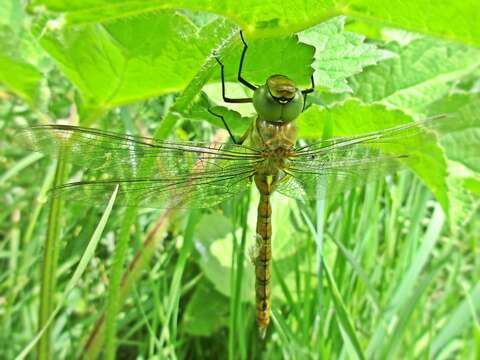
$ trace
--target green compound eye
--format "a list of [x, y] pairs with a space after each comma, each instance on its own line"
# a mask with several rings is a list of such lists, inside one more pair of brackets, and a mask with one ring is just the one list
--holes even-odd
[[302, 94], [299, 90], [297, 90], [294, 97], [291, 101], [284, 105], [283, 104], [282, 119], [285, 122], [290, 122], [297, 118], [301, 113], [303, 110], [304, 102], [304, 98]]
[[282, 122], [287, 123], [293, 120], [302, 112], [304, 99], [301, 91], [297, 89], [293, 81], [282, 75], [274, 75], [269, 77], [265, 85], [258, 88], [253, 95], [253, 104], [258, 114], [260, 119], [273, 122]]

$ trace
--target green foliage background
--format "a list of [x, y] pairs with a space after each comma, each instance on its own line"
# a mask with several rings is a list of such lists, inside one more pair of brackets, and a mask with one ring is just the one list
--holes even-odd
[[[397, 358], [474, 359], [480, 357], [480, 238], [479, 198], [480, 194], [480, 29], [477, 19], [480, 7], [476, 1], [291, 1], [287, 3], [243, 1], [31, 1], [0, 0], [0, 150], [0, 319], [0, 358], [10, 359], [37, 352], [38, 358], [69, 358], [82, 355], [127, 358]], [[314, 76], [317, 91], [309, 97], [309, 107], [297, 121], [301, 138], [309, 141], [327, 136], [353, 135], [382, 129], [440, 114], [453, 114], [455, 126], [426, 150], [428, 160], [406, 172], [353, 190], [337, 198], [305, 204], [278, 195], [273, 200], [274, 256], [273, 325], [265, 342], [259, 341], [254, 321], [253, 268], [248, 259], [248, 249], [253, 243], [257, 198], [256, 191], [207, 211], [176, 211], [106, 208], [106, 204], [83, 205], [48, 201], [47, 190], [56, 182], [82, 170], [29, 151], [18, 138], [17, 128], [69, 118], [85, 126], [172, 139], [209, 141], [222, 126], [207, 110], [210, 106], [225, 116], [238, 136], [245, 130], [254, 112], [250, 104], [227, 106], [221, 101], [217, 55], [225, 64], [229, 96], [249, 96], [248, 91], [234, 82], [242, 46], [237, 32], [242, 28], [249, 46], [244, 76], [257, 84], [273, 73], [287, 74], [304, 88]], [[37, 343], [36, 335], [43, 327], [48, 331]]]

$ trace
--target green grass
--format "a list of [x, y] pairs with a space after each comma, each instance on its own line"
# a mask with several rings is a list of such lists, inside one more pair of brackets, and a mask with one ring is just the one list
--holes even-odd
[[[131, 278], [122, 282], [119, 288], [119, 314], [117, 326], [117, 355], [122, 357], [199, 358], [229, 357], [242, 359], [283, 357], [304, 358], [475, 358], [478, 354], [478, 310], [480, 301], [478, 248], [479, 218], [475, 217], [458, 234], [449, 231], [443, 212], [426, 188], [410, 173], [402, 173], [387, 182], [381, 181], [326, 203], [294, 204], [286, 212], [287, 218], [274, 222], [274, 233], [294, 235], [277, 241], [288, 243], [288, 248], [283, 248], [274, 263], [273, 323], [265, 342], [260, 341], [257, 335], [253, 298], [245, 300], [244, 293], [251, 294], [251, 289], [245, 289], [245, 278], [252, 274], [247, 249], [254, 242], [246, 230], [253, 227], [251, 212], [256, 208], [256, 198], [245, 197], [208, 211], [186, 211], [170, 212], [141, 210], [136, 217], [124, 209], [114, 209], [92, 260], [64, 302], [52, 325], [52, 352], [63, 358], [78, 356], [87, 350], [86, 341], [93, 333], [108, 300], [108, 282], [115, 261], [113, 245], [122, 234], [126, 213], [133, 225], [125, 255], [126, 265], [119, 275]], [[53, 175], [48, 159], [25, 161], [28, 151], [18, 147], [11, 137], [6, 143], [9, 148], [8, 167], [18, 169], [17, 175], [7, 178], [3, 186], [5, 205], [1, 210], [1, 226], [3, 237], [0, 250], [2, 302], [2, 329], [0, 337], [3, 359], [15, 358], [37, 334], [38, 320], [37, 314], [41, 277], [34, 269], [41, 264], [43, 243], [49, 208], [42, 200]], [[67, 224], [63, 227], [58, 269], [52, 275], [58, 283], [52, 298], [57, 302], [69, 288], [67, 284], [103, 213], [98, 207], [85, 211], [84, 207], [67, 204], [62, 214]], [[210, 273], [204, 269], [212, 263], [201, 261], [206, 255], [216, 261], [225, 260], [230, 286], [223, 287], [214, 268]], [[233, 241], [233, 245], [220, 256], [212, 250], [212, 245]], [[39, 195], [38, 207], [31, 208], [31, 202]], [[221, 288], [227, 288], [230, 296], [225, 295]], [[210, 227], [200, 224], [203, 218]], [[225, 221], [226, 227], [217, 225]]]

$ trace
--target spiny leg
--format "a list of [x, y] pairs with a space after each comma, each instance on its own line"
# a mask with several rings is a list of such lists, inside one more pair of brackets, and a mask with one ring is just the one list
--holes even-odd
[[228, 132], [231, 139], [234, 144], [238, 145], [242, 145], [245, 139], [243, 137], [238, 141], [236, 140], [227, 123], [222, 115], [214, 113], [211, 109], [208, 109], [209, 113], [221, 119], [225, 128]]
[[226, 96], [226, 91], [224, 75], [224, 66], [222, 62], [216, 57], [215, 56], [216, 61], [217, 61], [221, 68], [221, 73], [222, 93], [222, 97], [224, 101], [224, 102], [231, 103], [250, 103], [252, 102], [252, 98], [240, 98], [234, 99], [236, 98], [230, 98]]
[[246, 86], [254, 91], [258, 88], [257, 87], [246, 80], [242, 77], [241, 73], [246, 52], [248, 48], [248, 47], [244, 39], [242, 31], [240, 31], [240, 36], [244, 46], [242, 52], [238, 71], [238, 75], [237, 77], [239, 82]]
[[311, 87], [307, 89], [305, 89], [301, 91], [304, 96], [304, 104], [302, 109], [302, 113], [305, 109], [307, 96], [308, 94], [313, 92], [315, 88], [314, 77], [312, 74], [311, 79]]
[[[226, 91], [224, 71], [224, 64], [215, 56], [216, 60], [220, 66], [221, 70], [222, 96], [224, 102], [231, 103], [251, 103], [253, 98], [230, 98], [226, 96]], [[238, 81], [244, 85], [255, 91], [257, 87], [247, 81], [242, 77], [241, 73], [246, 52], [248, 47], [244, 39], [242, 31], [240, 31], [240, 36], [242, 41], [244, 45], [241, 56], [238, 72]], [[232, 140], [234, 144], [239, 145], [243, 144], [249, 133], [250, 129], [241, 137], [239, 141], [235, 140], [235, 139], [223, 116], [219, 115], [208, 109], [211, 114], [221, 119]]]
[[305, 95], [314, 91], [315, 87], [314, 78], [313, 74], [311, 77], [311, 87], [307, 89], [302, 90], [301, 92]]

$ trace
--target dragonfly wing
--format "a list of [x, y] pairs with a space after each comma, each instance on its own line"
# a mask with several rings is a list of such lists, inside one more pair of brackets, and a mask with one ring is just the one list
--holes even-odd
[[402, 168], [402, 161], [408, 161], [408, 157], [401, 155], [390, 155], [382, 154], [374, 150], [355, 148], [347, 154], [334, 151], [327, 157], [320, 161], [311, 161], [308, 163], [296, 163], [288, 170], [287, 174], [278, 184], [276, 190], [281, 193], [288, 196], [300, 199], [304, 198], [333, 197], [345, 192], [352, 188], [378, 179], [387, 174], [391, 174]]
[[449, 122], [448, 118], [438, 117], [410, 123], [393, 128], [351, 137], [343, 137], [326, 140], [296, 149], [286, 176], [277, 184], [277, 191], [289, 196], [299, 198], [308, 197], [313, 198], [320, 197], [332, 197], [344, 192], [356, 186], [361, 185], [393, 173], [407, 165], [415, 170], [419, 166], [425, 166], [429, 161], [429, 154], [438, 150], [436, 134], [431, 130], [448, 128]]
[[61, 125], [47, 125], [34, 127], [24, 131], [24, 135], [33, 149], [55, 155], [62, 153], [71, 157], [71, 163], [81, 165], [84, 172], [82, 180], [65, 184], [53, 189], [53, 195], [62, 195], [69, 199], [94, 204], [107, 199], [115, 187], [119, 184], [119, 191], [116, 202], [125, 206], [138, 205], [142, 207], [162, 208], [175, 207], [210, 207], [249, 188], [254, 170], [254, 163], [261, 161], [258, 152], [246, 147], [226, 144], [213, 144], [169, 142], [114, 133], [93, 129]]
[[120, 185], [115, 204], [123, 206], [137, 206], [145, 208], [206, 208], [214, 206], [235, 195], [240, 194], [249, 189], [251, 182], [251, 176], [245, 175], [241, 177], [218, 178], [214, 180], [192, 179], [175, 179], [157, 180], [136, 178], [132, 179], [97, 180], [68, 183], [52, 189], [52, 196], [61, 196], [67, 199], [92, 205], [106, 202], [116, 186]]

